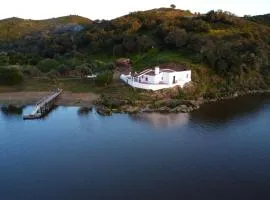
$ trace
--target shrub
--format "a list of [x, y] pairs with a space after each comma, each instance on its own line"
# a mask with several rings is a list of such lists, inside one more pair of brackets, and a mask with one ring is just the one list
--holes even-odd
[[37, 67], [33, 66], [26, 66], [21, 69], [21, 70], [24, 75], [29, 76], [37, 76], [41, 75], [41, 72]]
[[56, 79], [60, 76], [59, 72], [53, 69], [52, 71], [51, 69], [51, 71], [47, 73], [48, 78], [52, 79], [52, 80]]
[[8, 55], [6, 54], [8, 53], [3, 52], [1, 53], [0, 54], [0, 66], [5, 66], [9, 64], [9, 60], [10, 60]]
[[235, 15], [229, 12], [220, 10], [216, 11], [211, 10], [211, 11], [208, 12], [203, 18], [207, 21], [214, 23], [220, 22], [226, 24], [235, 24], [236, 22]]
[[106, 71], [98, 75], [95, 81], [97, 82], [95, 83], [101, 86], [106, 86], [112, 83], [113, 79], [113, 72], [111, 71]]
[[75, 70], [80, 73], [81, 76], [83, 76], [87, 75], [92, 74], [92, 70], [90, 69], [90, 65], [86, 63], [84, 64], [83, 64], [79, 66], [76, 67]]
[[64, 61], [63, 62], [64, 64], [70, 67], [72, 68], [70, 69], [75, 69], [75, 67], [83, 64], [82, 60], [78, 59], [75, 57], [72, 58]]
[[72, 68], [66, 65], [63, 64], [61, 65], [57, 68], [58, 73], [61, 75], [65, 75], [70, 71], [71, 71]]
[[188, 41], [188, 36], [187, 32], [183, 29], [176, 28], [170, 32], [169, 33], [165, 39], [165, 42], [171, 46], [171, 47], [175, 47], [178, 48], [182, 47], [186, 45]]
[[3, 85], [13, 85], [21, 83], [23, 81], [23, 77], [19, 70], [15, 68], [6, 68], [2, 67], [2, 69], [0, 66], [0, 84]]
[[187, 31], [191, 31], [199, 33], [204, 32], [209, 32], [209, 31], [211, 28], [211, 26], [206, 22], [200, 19], [194, 20], [195, 19], [191, 19], [184, 21], [183, 25], [184, 27]]
[[37, 69], [41, 69], [39, 70], [46, 73], [48, 72], [59, 67], [60, 63], [57, 61], [53, 59], [45, 59], [41, 61], [40, 61], [37, 67], [39, 68]]

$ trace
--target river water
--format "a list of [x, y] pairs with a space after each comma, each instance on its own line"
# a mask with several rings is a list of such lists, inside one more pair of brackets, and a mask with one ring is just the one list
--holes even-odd
[[[25, 122], [20, 114], [13, 114], [0, 111], [0, 200], [59, 200], [120, 199], [244, 199], [270, 199], [270, 96], [258, 95], [204, 105], [200, 110], [187, 114], [172, 114], [168, 115], [154, 114], [132, 115], [118, 114], [108, 117], [99, 116], [95, 111], [88, 113], [80, 113], [78, 107], [58, 107], [44, 119]], [[32, 106], [24, 108], [23, 113], [30, 113]]]

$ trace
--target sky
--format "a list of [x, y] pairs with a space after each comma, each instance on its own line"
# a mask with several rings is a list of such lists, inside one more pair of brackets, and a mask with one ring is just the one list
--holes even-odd
[[270, 0], [71, 0], [6, 0], [0, 0], [3, 1], [0, 5], [0, 19], [12, 17], [18, 17], [28, 19], [44, 19], [68, 15], [74, 15], [74, 14], [86, 17], [93, 20], [98, 19], [112, 19], [129, 13], [135, 11], [163, 7], [168, 7], [172, 4], [175, 4], [177, 8], [194, 12], [206, 13], [210, 10], [215, 10], [220, 9], [229, 11], [239, 16], [248, 15], [254, 15], [270, 13]]

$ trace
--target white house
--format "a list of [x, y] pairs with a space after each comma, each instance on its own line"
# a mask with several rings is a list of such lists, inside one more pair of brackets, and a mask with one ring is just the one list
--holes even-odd
[[135, 73], [133, 76], [132, 74], [126, 75], [122, 74], [119, 78], [128, 84], [133, 87], [138, 88], [149, 90], [158, 90], [167, 88], [171, 88], [175, 86], [179, 86], [182, 88], [187, 83], [191, 81], [191, 70], [187, 70], [175, 71], [171, 69], [162, 69], [158, 66], [153, 69], [149, 69], [145, 70], [138, 74]]

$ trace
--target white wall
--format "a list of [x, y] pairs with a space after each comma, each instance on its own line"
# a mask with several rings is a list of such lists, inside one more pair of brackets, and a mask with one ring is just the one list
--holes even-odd
[[164, 80], [162, 80], [163, 74], [164, 73], [159, 73], [161, 74], [156, 75], [154, 79], [154, 84], [158, 84], [162, 81]]
[[163, 74], [163, 82], [167, 84], [170, 84], [170, 73], [166, 72], [161, 73]]
[[169, 73], [169, 84], [174, 84], [173, 82], [173, 78], [175, 75], [175, 79], [176, 83], [180, 82], [184, 82], [186, 83], [191, 81], [191, 71], [183, 71], [179, 72]]
[[[159, 74], [155, 76], [147, 75], [143, 75], [139, 77], [141, 79], [141, 83], [157, 84], [159, 84], [162, 80], [162, 73]], [[147, 79], [149, 81], [146, 81], [146, 77]]]
[[155, 80], [154, 76], [144, 75], [143, 75], [139, 77], [141, 79], [141, 83], [147, 83], [154, 84]]
[[[161, 75], [155, 77], [155, 76], [144, 75], [142, 79], [141, 77], [142, 82], [141, 83], [134, 81], [130, 75], [121, 75], [120, 78], [122, 80], [128, 84], [133, 87], [149, 90], [154, 90], [154, 91], [162, 89], [169, 88], [176, 86], [179, 86], [183, 88], [183, 86], [187, 83], [191, 81], [191, 71], [185, 71], [181, 72], [176, 72], [172, 73], [164, 72], [160, 74]], [[173, 76], [175, 76], [176, 83], [173, 84]], [[161, 81], [165, 83], [166, 84], [157, 84]], [[145, 77], [147, 77], [148, 78], [148, 82], [145, 81]], [[162, 79], [163, 76], [163, 81]]]
[[186, 81], [187, 82], [191, 81], [191, 72], [189, 69], [188, 71], [176, 72], [177, 74], [178, 79], [176, 80], [182, 81]]

